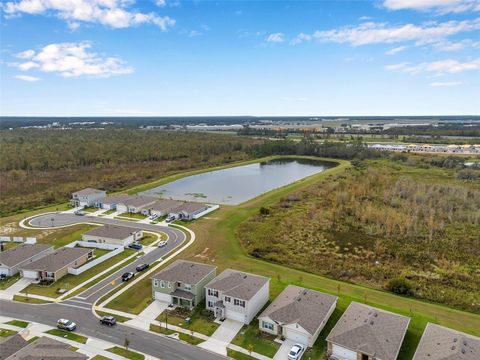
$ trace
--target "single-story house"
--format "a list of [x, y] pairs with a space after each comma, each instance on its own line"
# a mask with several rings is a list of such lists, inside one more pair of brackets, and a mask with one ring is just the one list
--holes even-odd
[[151, 215], [164, 216], [168, 214], [173, 210], [183, 204], [182, 202], [175, 200], [165, 199], [161, 199], [150, 205], [142, 209], [141, 213], [147, 216]]
[[153, 197], [139, 196], [137, 195], [121, 201], [116, 204], [116, 210], [120, 213], [139, 213], [146, 207], [156, 202], [157, 198]]
[[177, 260], [152, 277], [152, 294], [154, 299], [166, 302], [173, 305], [185, 307], [191, 309], [205, 299], [205, 285], [213, 279], [216, 275], [216, 267], [211, 265], [182, 260]]
[[45, 336], [40, 337], [31, 342], [26, 341], [19, 333], [11, 336], [3, 338], [0, 338], [0, 359], [5, 360], [43, 360], [47, 359], [78, 360], [85, 360], [89, 357], [73, 350], [72, 349], [71, 345]]
[[428, 323], [425, 329], [419, 344], [412, 360], [476, 360], [480, 359], [480, 338], [435, 324]]
[[355, 302], [352, 302], [326, 338], [327, 344], [327, 352], [330, 358], [342, 360], [396, 360], [409, 324], [411, 318]]
[[63, 247], [50, 254], [43, 257], [20, 268], [21, 275], [26, 278], [38, 280], [47, 280], [56, 281], [67, 274], [69, 268], [77, 268], [84, 264], [93, 257], [93, 249], [76, 247], [72, 248]]
[[53, 252], [54, 248], [50, 245], [42, 244], [22, 244], [15, 247], [0, 253], [0, 274], [8, 276], [12, 276], [18, 273], [22, 266], [37, 260]]
[[140, 229], [130, 227], [111, 225], [104, 225], [93, 229], [86, 232], [82, 235], [82, 240], [84, 241], [100, 243], [106, 243], [116, 245], [121, 245], [125, 247], [134, 242], [140, 240], [143, 236], [143, 231]]
[[227, 269], [211, 281], [205, 286], [206, 292], [206, 308], [214, 312], [215, 317], [223, 319], [225, 318], [249, 324], [257, 313], [262, 309], [269, 299], [269, 289], [270, 279], [266, 277], [251, 274], [230, 269]]
[[182, 220], [194, 220], [196, 215], [208, 209], [207, 205], [201, 203], [191, 202], [186, 202], [173, 209], [169, 213], [169, 215]]
[[115, 210], [117, 206], [117, 204], [128, 200], [132, 198], [133, 198], [133, 196], [125, 194], [121, 194], [119, 195], [115, 195], [106, 197], [99, 200], [95, 203], [95, 207], [107, 210]]
[[259, 317], [259, 329], [264, 332], [282, 337], [307, 346], [312, 347], [331, 315], [335, 309], [338, 297], [292, 285], [288, 285], [267, 308], [263, 311]]
[[77, 207], [89, 207], [94, 206], [98, 201], [106, 196], [106, 191], [90, 188], [85, 188], [85, 189], [72, 193], [72, 197], [71, 202], [72, 206]]

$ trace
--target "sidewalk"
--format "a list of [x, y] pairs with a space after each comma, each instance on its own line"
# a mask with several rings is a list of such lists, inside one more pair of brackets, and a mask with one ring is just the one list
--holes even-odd
[[4, 290], [0, 290], [0, 299], [12, 300], [14, 295], [15, 295], [28, 286], [33, 281], [25, 278], [21, 278]]
[[126, 322], [124, 324], [140, 328], [148, 331], [150, 327], [150, 323], [156, 319], [160, 314], [168, 308], [168, 303], [157, 300], [155, 300], [144, 310], [135, 318]]

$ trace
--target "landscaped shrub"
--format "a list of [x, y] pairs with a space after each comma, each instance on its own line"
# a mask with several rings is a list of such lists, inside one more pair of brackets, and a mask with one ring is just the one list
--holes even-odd
[[410, 281], [404, 278], [394, 278], [389, 281], [386, 286], [387, 290], [388, 290], [394, 293], [401, 295], [413, 296], [415, 292], [413, 286]]

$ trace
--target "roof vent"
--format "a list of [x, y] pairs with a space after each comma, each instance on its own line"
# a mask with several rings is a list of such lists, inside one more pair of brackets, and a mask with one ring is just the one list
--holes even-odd
[[456, 348], [457, 347], [453, 346], [452, 345], [451, 350], [455, 350]]
[[455, 338], [454, 337], [453, 342], [457, 342], [458, 340], [459, 339]]

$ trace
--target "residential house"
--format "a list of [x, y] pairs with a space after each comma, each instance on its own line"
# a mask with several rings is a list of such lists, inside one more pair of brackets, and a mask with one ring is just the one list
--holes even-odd
[[63, 247], [50, 254], [19, 268], [23, 277], [31, 279], [56, 281], [67, 274], [69, 268], [77, 268], [84, 264], [93, 257], [93, 249], [76, 247], [72, 248]]
[[106, 191], [90, 188], [85, 188], [85, 189], [72, 193], [72, 197], [71, 202], [72, 206], [77, 207], [90, 207], [95, 205], [98, 201], [106, 196]]
[[331, 359], [348, 360], [396, 360], [409, 324], [410, 318], [355, 302], [352, 302], [339, 320], [326, 339], [327, 343], [327, 352]]
[[153, 204], [158, 200], [154, 197], [138, 196], [133, 196], [124, 200], [123, 200], [116, 204], [116, 210], [120, 213], [139, 213], [146, 207]]
[[95, 203], [95, 207], [107, 210], [116, 210], [117, 204], [128, 200], [132, 198], [133, 198], [133, 196], [125, 194], [121, 194], [119, 195], [115, 195], [106, 197], [99, 200]]
[[50, 245], [42, 244], [22, 244], [15, 247], [0, 253], [0, 274], [8, 276], [12, 276], [18, 273], [20, 268], [24, 265], [35, 261], [53, 252], [54, 248]]
[[480, 359], [480, 338], [435, 324], [428, 323], [425, 329], [419, 344], [412, 360], [476, 360]]
[[208, 209], [208, 206], [204, 204], [192, 202], [186, 202], [175, 208], [170, 211], [169, 215], [181, 220], [194, 220], [197, 214], [199, 214]]
[[130, 227], [110, 225], [103, 225], [105, 226], [100, 226], [84, 233], [82, 236], [82, 240], [84, 241], [100, 243], [106, 243], [116, 245], [121, 245], [125, 247], [134, 242], [140, 240], [143, 236], [143, 231], [140, 229]]
[[259, 329], [264, 332], [282, 337], [307, 346], [312, 347], [331, 315], [335, 309], [338, 297], [292, 285], [288, 285], [267, 308], [263, 311], [259, 317]]
[[225, 318], [238, 321], [249, 324], [257, 313], [262, 309], [269, 299], [269, 289], [270, 279], [262, 276], [251, 274], [229, 269], [228, 268], [206, 285], [206, 308], [214, 312], [216, 318]]
[[176, 306], [186, 307], [191, 309], [205, 299], [205, 285], [213, 279], [216, 275], [216, 267], [211, 265], [182, 260], [177, 260], [163, 269], [152, 277], [152, 295], [155, 300], [163, 301]]
[[181, 202], [176, 200], [165, 199], [161, 199], [148, 206], [143, 209], [142, 209], [141, 213], [147, 216], [152, 215], [163, 216], [167, 215], [172, 211], [184, 203]]

